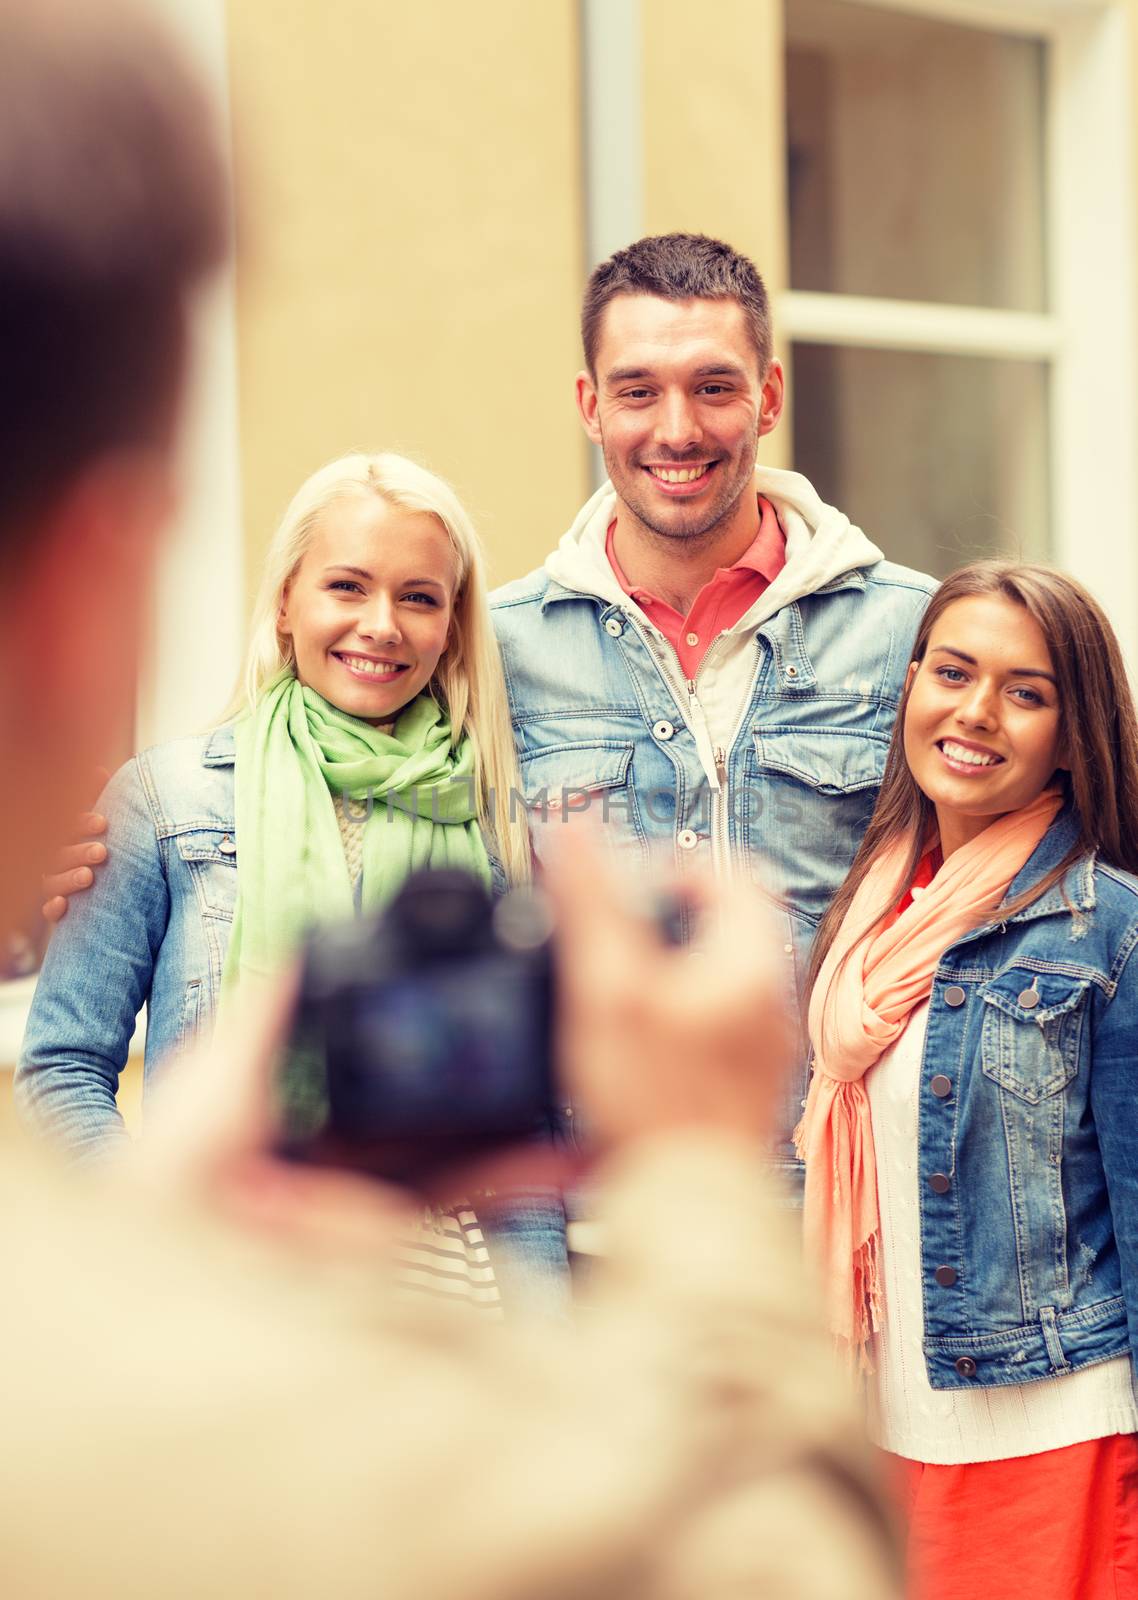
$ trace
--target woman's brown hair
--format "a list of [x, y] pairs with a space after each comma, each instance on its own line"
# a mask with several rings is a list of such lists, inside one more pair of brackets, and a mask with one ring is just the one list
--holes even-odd
[[[1039, 626], [1047, 646], [1058, 687], [1061, 744], [1067, 769], [1056, 774], [1080, 827], [1077, 840], [1060, 863], [1008, 907], [1009, 913], [1032, 901], [1058, 881], [1078, 858], [1093, 853], [1114, 866], [1138, 874], [1138, 723], [1122, 657], [1113, 629], [1097, 602], [1074, 579], [1049, 567], [992, 560], [957, 569], [935, 591], [917, 632], [911, 661], [922, 662], [936, 621], [956, 600], [997, 595], [1023, 607]], [[910, 851], [904, 882], [912, 877], [934, 820], [934, 809], [912, 778], [904, 755], [903, 730], [912, 676], [903, 690], [876, 805], [848, 875], [821, 922], [811, 959], [807, 992], [811, 990], [823, 960], [873, 859], [895, 839], [909, 839]], [[882, 905], [867, 924], [867, 929], [890, 908]]]

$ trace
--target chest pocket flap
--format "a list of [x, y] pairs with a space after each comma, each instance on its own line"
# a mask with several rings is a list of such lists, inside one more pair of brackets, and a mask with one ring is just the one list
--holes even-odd
[[1014, 969], [996, 975], [983, 990], [985, 1009], [982, 1027], [982, 1069], [985, 1075], [1020, 1098], [1034, 1105], [1065, 1088], [1078, 1071], [1081, 1036], [1090, 982], [1065, 975]]
[[826, 730], [783, 727], [758, 731], [754, 734], [757, 763], [761, 769], [784, 774], [822, 793], [850, 793], [879, 787], [884, 772], [888, 741], [875, 735], [843, 729]]
[[543, 797], [549, 805], [571, 804], [590, 792], [615, 789], [626, 784], [634, 748], [629, 744], [584, 743], [558, 746], [523, 755], [520, 762], [523, 790], [528, 806], [541, 805]]
[[185, 830], [176, 836], [176, 845], [181, 858], [188, 862], [215, 862], [222, 865], [236, 866], [237, 848], [233, 831], [216, 826], [211, 828], [204, 827]]

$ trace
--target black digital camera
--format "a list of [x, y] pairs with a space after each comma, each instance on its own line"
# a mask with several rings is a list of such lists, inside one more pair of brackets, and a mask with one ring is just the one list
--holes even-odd
[[385, 911], [316, 931], [306, 945], [293, 1031], [277, 1078], [277, 1150], [287, 1158], [354, 1169], [413, 1186], [428, 1184], [432, 1174], [498, 1146], [548, 1134], [557, 1121], [552, 1060], [554, 994], [549, 911], [539, 891], [516, 890], [495, 902], [477, 880], [462, 871], [438, 870], [413, 873]]

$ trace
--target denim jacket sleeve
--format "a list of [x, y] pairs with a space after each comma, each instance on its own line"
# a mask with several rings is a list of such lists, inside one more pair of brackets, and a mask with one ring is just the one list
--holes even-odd
[[1134, 1023], [1138, 994], [1138, 959], [1132, 951], [1138, 938], [1138, 929], [1132, 931], [1113, 999], [1107, 1001], [1094, 1035], [1090, 1085], [1090, 1102], [1099, 1143], [1119, 1261], [1133, 1371], [1138, 1382], [1138, 1163], [1134, 1160], [1138, 1139], [1138, 1053]]
[[92, 1156], [127, 1134], [116, 1104], [117, 1088], [139, 1012], [149, 994], [154, 966], [169, 920], [169, 890], [156, 832], [136, 760], [118, 770], [97, 804], [108, 820], [106, 865], [97, 872], [94, 887], [71, 900], [67, 916], [52, 935], [35, 992], [16, 1078], [17, 1103], [28, 1121], [81, 1156]]

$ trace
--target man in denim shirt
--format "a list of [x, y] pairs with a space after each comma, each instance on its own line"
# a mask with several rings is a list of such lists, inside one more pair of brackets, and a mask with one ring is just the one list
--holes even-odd
[[[577, 403], [587, 436], [602, 449], [609, 479], [588, 501], [542, 568], [496, 592], [495, 621], [504, 656], [525, 793], [539, 855], [553, 824], [589, 810], [634, 866], [656, 861], [677, 869], [756, 870], [776, 903], [788, 965], [788, 992], [801, 985], [816, 925], [849, 866], [873, 805], [916, 627], [933, 582], [888, 562], [866, 536], [797, 474], [755, 466], [759, 440], [778, 424], [784, 402], [783, 369], [774, 357], [767, 294], [754, 264], [725, 244], [702, 236], [676, 234], [640, 240], [594, 269], [581, 313], [585, 368], [577, 377]], [[790, 1136], [804, 1093], [804, 1068], [791, 1085], [780, 1121], [778, 1158], [793, 1164]]]

